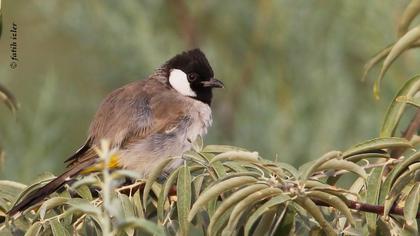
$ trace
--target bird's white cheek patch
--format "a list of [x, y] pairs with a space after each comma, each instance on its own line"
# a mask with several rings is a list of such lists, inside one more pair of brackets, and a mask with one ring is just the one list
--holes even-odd
[[186, 96], [195, 97], [196, 97], [196, 93], [191, 89], [186, 73], [185, 73], [181, 70], [177, 69], [173, 69], [170, 73], [169, 78], [169, 82], [172, 87], [180, 93]]

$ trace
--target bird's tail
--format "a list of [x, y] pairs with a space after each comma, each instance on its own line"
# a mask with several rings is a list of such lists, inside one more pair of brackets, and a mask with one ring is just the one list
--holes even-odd
[[57, 190], [67, 182], [73, 177], [79, 173], [84, 169], [92, 164], [91, 162], [85, 162], [74, 166], [44, 186], [30, 193], [21, 201], [16, 204], [6, 213], [10, 216], [14, 216], [15, 214], [20, 213], [32, 206], [42, 201], [49, 195]]

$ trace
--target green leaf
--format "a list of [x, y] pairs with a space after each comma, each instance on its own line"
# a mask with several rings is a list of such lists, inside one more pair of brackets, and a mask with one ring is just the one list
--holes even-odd
[[395, 60], [400, 55], [406, 50], [410, 48], [416, 41], [420, 40], [420, 25], [411, 29], [394, 44], [391, 50], [385, 59], [382, 66], [379, 77], [375, 82], [374, 87], [374, 94], [377, 99], [379, 98], [379, 94], [381, 83], [382, 80], [386, 72], [391, 65]]
[[143, 206], [146, 207], [147, 205], [147, 201], [149, 194], [150, 191], [153, 184], [156, 180], [161, 174], [166, 166], [173, 160], [176, 158], [166, 158], [168, 159], [161, 160], [150, 172], [145, 185], [143, 195]]
[[139, 190], [133, 195], [132, 199], [136, 212], [136, 217], [143, 218], [145, 218], [145, 215], [144, 215], [142, 203], [140, 195], [140, 190]]
[[347, 218], [351, 225], [355, 226], [355, 222], [353, 218], [350, 210], [344, 201], [342, 200], [338, 197], [332, 194], [327, 193], [319, 191], [311, 191], [307, 193], [307, 197], [308, 196], [313, 199], [317, 199], [328, 204], [338, 210], [342, 212], [346, 218]]
[[122, 211], [123, 211], [126, 218], [133, 217], [135, 217], [135, 207], [130, 200], [130, 199], [127, 195], [123, 194], [118, 194], [118, 197], [121, 203]]
[[333, 159], [324, 163], [318, 167], [317, 171], [330, 170], [330, 169], [339, 170], [346, 170], [354, 173], [365, 179], [367, 178], [367, 175], [364, 169], [358, 165], [352, 162], [345, 160], [339, 160]]
[[217, 176], [212, 175], [216, 178], [221, 178], [226, 175], [226, 171], [223, 165], [220, 161], [216, 161], [212, 162], [210, 161], [214, 158], [214, 154], [210, 153], [201, 153], [200, 155], [204, 157], [209, 163], [209, 165], [212, 169], [216, 175]]
[[279, 195], [274, 197], [256, 209], [249, 217], [244, 228], [245, 236], [249, 235], [250, 232], [252, 227], [257, 220], [264, 214], [268, 212], [272, 207], [280, 205], [290, 200], [290, 197], [286, 195], [282, 194]]
[[420, 1], [418, 0], [411, 0], [407, 7], [405, 9], [403, 13], [400, 18], [397, 31], [398, 33], [398, 37], [400, 37], [404, 35], [408, 30], [410, 25], [414, 19], [419, 13], [420, 15]]
[[[366, 194], [366, 203], [374, 205], [377, 205], [380, 191], [382, 183], [381, 179], [384, 171], [385, 167], [377, 167], [372, 170], [368, 177], [367, 182], [367, 188], [368, 190]], [[373, 213], [365, 213], [366, 215], [366, 220], [369, 232], [372, 234], [376, 232], [376, 230], [377, 214]]]
[[130, 170], [121, 169], [117, 170], [114, 170], [111, 175], [111, 176], [113, 179], [117, 179], [122, 177], [126, 177], [137, 180], [137, 179], [141, 179], [142, 176], [137, 172]]
[[414, 176], [411, 171], [407, 171], [400, 175], [392, 185], [391, 189], [387, 195], [384, 202], [384, 215], [390, 214], [389, 213], [391, 208], [394, 204], [398, 197], [406, 186], [413, 185], [414, 180]]
[[71, 206], [71, 209], [69, 211], [73, 210], [77, 210], [87, 214], [96, 216], [101, 215], [101, 209], [93, 205], [88, 201], [84, 199], [76, 198], [72, 198], [74, 199], [69, 199], [67, 202], [67, 204]]
[[40, 235], [43, 224], [40, 222], [36, 222], [32, 224], [28, 229], [25, 234], [25, 236], [36, 236]]
[[268, 212], [264, 213], [259, 222], [253, 233], [253, 235], [267, 235], [275, 219], [276, 212], [274, 208], [273, 210], [269, 210]]
[[207, 145], [207, 146], [203, 148], [202, 152], [205, 153], [221, 153], [231, 151], [247, 151], [246, 149], [238, 147], [225, 145]]
[[417, 225], [416, 216], [418, 211], [420, 200], [420, 183], [417, 182], [408, 195], [404, 206], [403, 208], [405, 221], [407, 226], [414, 229], [416, 232], [417, 230]]
[[392, 137], [381, 137], [383, 138], [378, 138], [372, 139], [356, 145], [343, 152], [343, 158], [346, 159], [351, 157], [355, 155], [366, 153], [373, 152], [383, 149], [405, 148], [412, 148], [412, 146], [408, 140], [402, 138]]
[[81, 232], [79, 230], [78, 233], [80, 234], [75, 233], [73, 234], [78, 235], [102, 235], [101, 229], [96, 219], [89, 216], [86, 216], [83, 222], [83, 224]]
[[259, 157], [258, 153], [257, 152], [237, 151], [229, 151], [217, 155], [213, 158], [211, 159], [210, 163], [213, 163], [217, 161], [244, 161], [254, 163], [258, 161]]
[[283, 210], [287, 211], [284, 213], [283, 219], [282, 217], [280, 224], [275, 228], [274, 229], [274, 235], [295, 235], [291, 233], [294, 231], [296, 213], [295, 211], [288, 207]]
[[356, 163], [359, 161], [364, 160], [371, 158], [375, 158], [376, 159], [380, 158], [385, 159], [389, 159], [390, 157], [391, 156], [387, 153], [381, 154], [383, 153], [363, 153], [359, 154], [353, 155], [349, 157], [345, 157], [345, 160], [350, 161]]
[[213, 227], [212, 234], [211, 234], [208, 232], [207, 232], [209, 236], [221, 235], [220, 231], [225, 227], [227, 223], [229, 218], [232, 211], [232, 208], [231, 208], [220, 217], [215, 223]]
[[161, 192], [158, 197], [157, 212], [158, 218], [160, 222], [163, 222], [164, 218], [164, 206], [167, 199], [168, 194], [174, 183], [177, 178], [179, 172], [179, 168], [178, 168], [170, 174], [165, 183], [163, 187]]
[[337, 235], [337, 234], [333, 228], [328, 222], [323, 215], [321, 211], [317, 205], [308, 197], [299, 197], [295, 199], [296, 203], [298, 204], [310, 214], [316, 220], [327, 235]]
[[76, 191], [78, 190], [75, 190], [81, 186], [86, 185], [98, 184], [99, 183], [99, 179], [94, 175], [89, 175], [87, 176], [82, 178], [71, 184], [71, 188]]
[[82, 197], [82, 198], [90, 201], [94, 199], [93, 198], [90, 190], [88, 186], [84, 185], [82, 185], [75, 189], [75, 190], [80, 197]]
[[241, 189], [236, 191], [222, 202], [215, 212], [211, 217], [209, 226], [208, 227], [208, 234], [211, 235], [214, 233], [214, 227], [216, 223], [226, 211], [227, 211], [239, 201], [247, 197], [251, 194], [268, 187], [266, 184], [255, 184], [253, 185], [247, 186]]
[[188, 214], [190, 209], [191, 203], [191, 177], [189, 168], [185, 165], [185, 166], [181, 167], [179, 171], [177, 182], [177, 205], [178, 219], [180, 227], [180, 235], [189, 235], [189, 227]]
[[392, 43], [392, 44], [381, 50], [372, 57], [364, 66], [362, 79], [361, 80], [365, 82], [369, 71], [382, 60], [388, 55], [391, 50], [394, 43]]
[[237, 187], [255, 183], [257, 180], [256, 178], [247, 176], [242, 176], [240, 177], [236, 177], [232, 178], [219, 182], [203, 192], [193, 205], [190, 212], [188, 216], [188, 221], [192, 221], [195, 215], [201, 207], [202, 207], [209, 201], [217, 197], [222, 193], [228, 190], [232, 190]]
[[294, 179], [297, 179], [299, 175], [298, 170], [293, 166], [289, 164], [285, 163], [279, 163], [281, 162], [277, 163], [275, 162], [274, 164], [284, 170], [288, 172], [292, 175]]
[[396, 165], [392, 170], [387, 176], [381, 188], [378, 204], [383, 204], [386, 196], [387, 196], [391, 188], [391, 187], [395, 180], [404, 170], [408, 168], [408, 166], [412, 164], [420, 161], [420, 151], [419, 151], [409, 156], [404, 158], [404, 160]]
[[50, 221], [50, 225], [52, 230], [53, 236], [67, 236], [71, 235], [69, 233], [64, 227], [58, 220], [59, 219], [55, 218], [54, 219]]
[[307, 180], [321, 165], [330, 160], [333, 159], [341, 157], [341, 152], [337, 151], [332, 151], [323, 155], [323, 156], [312, 163], [304, 170], [303, 171], [301, 178], [303, 180]]
[[227, 225], [223, 232], [224, 234], [231, 235], [233, 234], [241, 217], [246, 210], [251, 208], [252, 207], [260, 201], [270, 197], [275, 196], [282, 194], [281, 190], [277, 188], [273, 188], [269, 187], [255, 192], [251, 194], [242, 200], [237, 204], [235, 206], [231, 214]]
[[18, 195], [26, 188], [26, 185], [17, 182], [5, 180], [0, 180], [0, 197], [6, 199], [11, 202], [15, 200]]
[[388, 109], [383, 123], [381, 129], [380, 133], [380, 137], [389, 137], [393, 136], [402, 116], [407, 103], [403, 103], [396, 101], [396, 98], [403, 96], [408, 97], [412, 97], [419, 91], [420, 87], [420, 76], [416, 76], [416, 77], [409, 79], [401, 88], [398, 93], [393, 100]]
[[44, 202], [39, 209], [39, 214], [41, 219], [44, 219], [47, 210], [54, 208], [58, 206], [66, 204], [69, 199], [70, 198], [60, 197], [56, 197], [49, 199]]
[[127, 228], [131, 227], [132, 228], [136, 228], [146, 233], [157, 236], [164, 236], [166, 235], [162, 227], [150, 221], [144, 219], [132, 218], [127, 218], [121, 224], [120, 223], [118, 228], [121, 230]]

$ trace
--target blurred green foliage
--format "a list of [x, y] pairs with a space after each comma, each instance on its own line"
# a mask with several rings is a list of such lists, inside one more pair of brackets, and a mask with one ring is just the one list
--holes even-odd
[[[0, 42], [0, 82], [15, 94], [21, 106], [15, 119], [5, 107], [0, 108], [0, 142], [6, 153], [6, 160], [0, 172], [0, 178], [27, 182], [42, 171], [58, 172], [63, 166], [62, 161], [84, 141], [89, 122], [102, 98], [112, 90], [133, 80], [145, 78], [152, 70], [177, 53], [192, 47], [200, 47], [206, 52], [218, 78], [224, 81], [226, 89], [217, 92], [213, 106], [215, 123], [206, 139], [206, 143], [232, 144], [258, 150], [263, 156], [297, 165], [314, 158], [330, 149], [343, 149], [360, 140], [376, 137], [385, 110], [401, 81], [418, 72], [419, 54], [407, 52], [388, 72], [382, 88], [382, 101], [374, 102], [371, 90], [372, 78], [376, 78], [377, 71], [372, 72], [368, 84], [360, 82], [363, 65], [371, 55], [396, 39], [395, 30], [397, 20], [408, 1], [339, 1], [267, 1], [184, 1], [180, 0], [110, 1], [21, 1], [3, 0], [3, 36]], [[9, 68], [9, 29], [14, 21], [18, 27], [18, 65], [16, 69]]]

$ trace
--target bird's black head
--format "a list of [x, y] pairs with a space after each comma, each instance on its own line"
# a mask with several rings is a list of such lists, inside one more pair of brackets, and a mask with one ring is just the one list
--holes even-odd
[[212, 88], [221, 88], [224, 86], [222, 82], [214, 78], [214, 73], [204, 53], [199, 49], [192, 49], [194, 50], [187, 51], [177, 55], [168, 61], [165, 66], [168, 70], [168, 80], [170, 85], [181, 94], [194, 98], [210, 105], [212, 98]]

